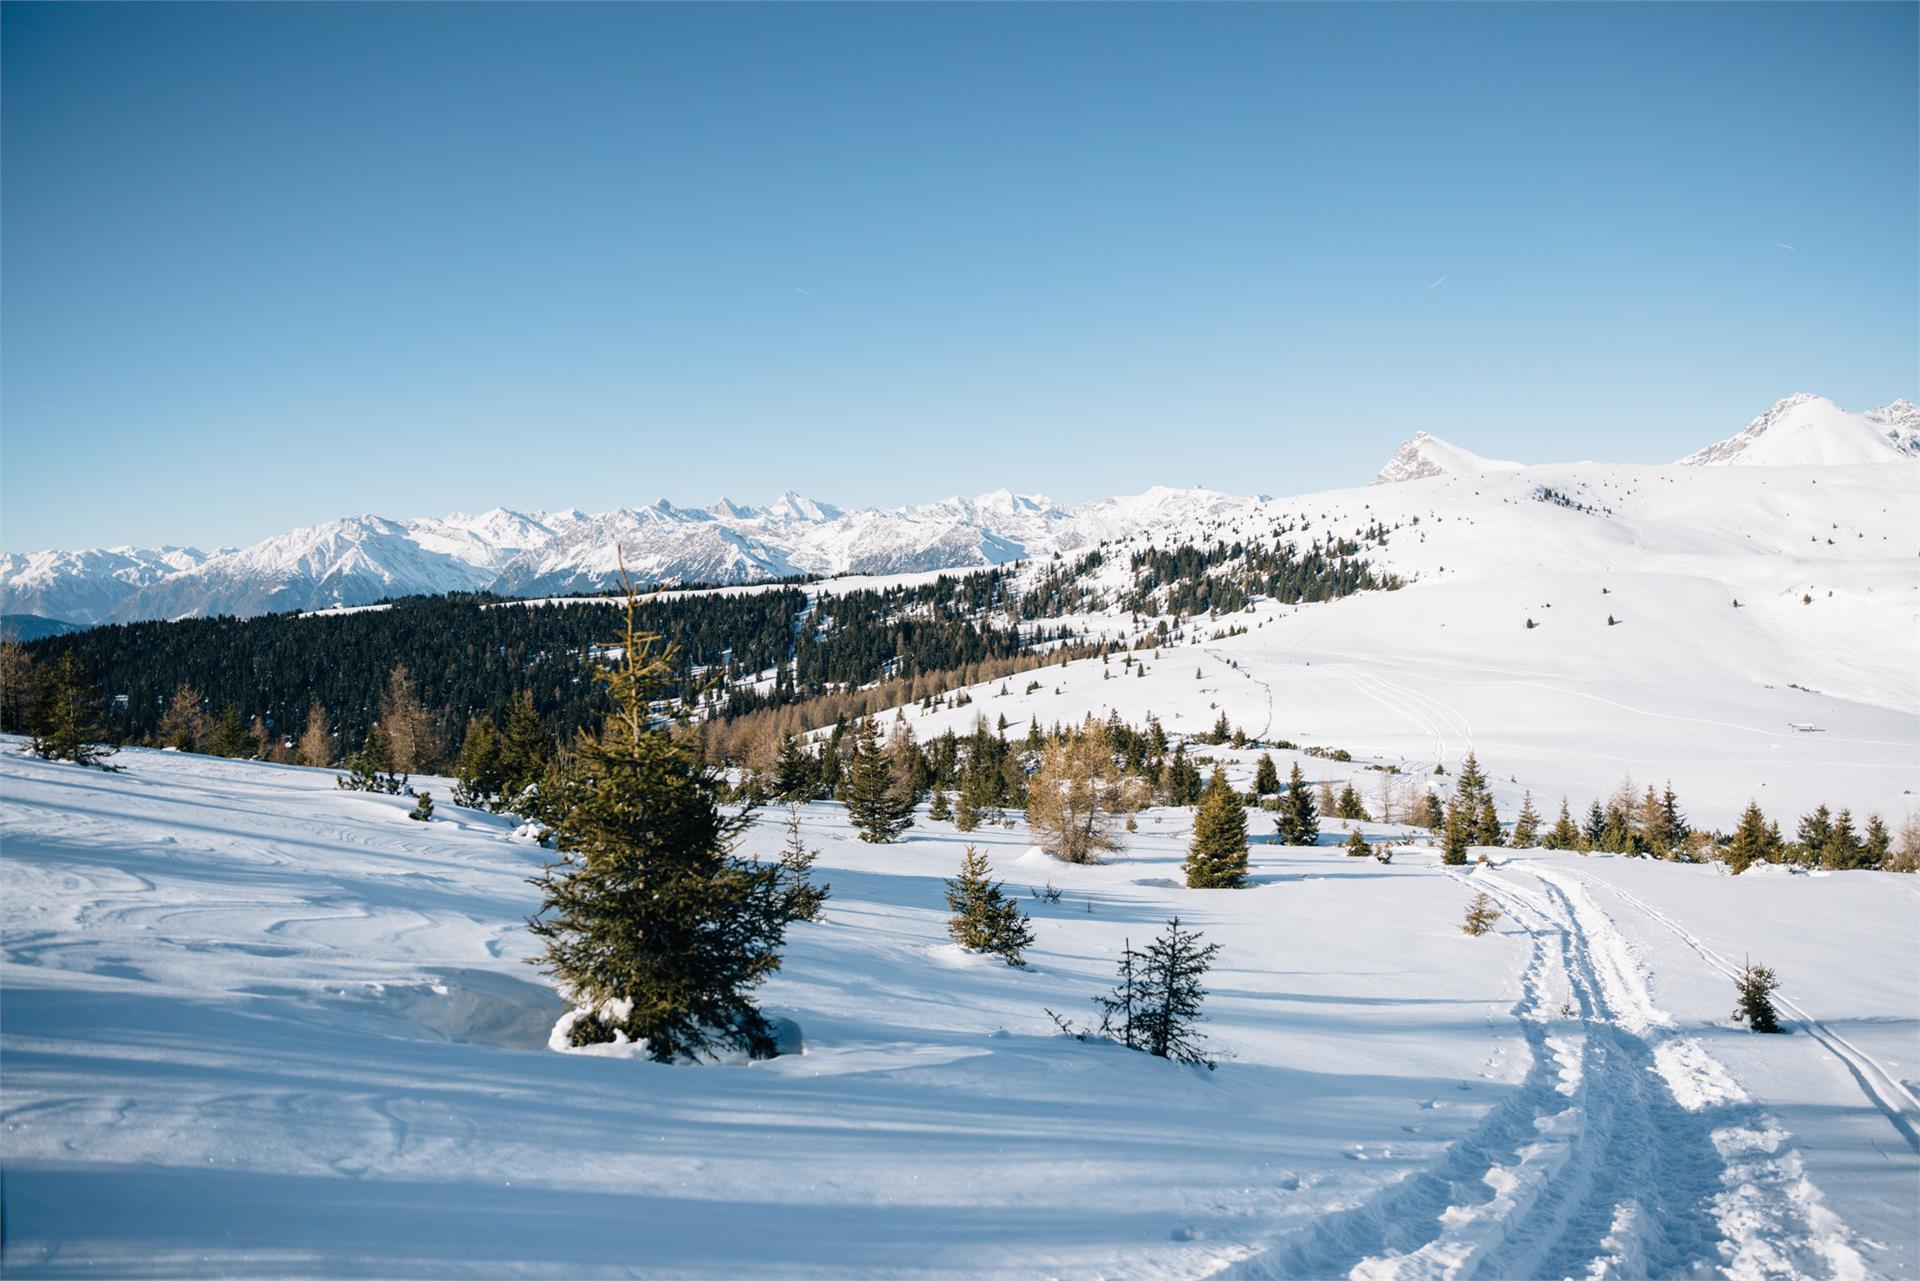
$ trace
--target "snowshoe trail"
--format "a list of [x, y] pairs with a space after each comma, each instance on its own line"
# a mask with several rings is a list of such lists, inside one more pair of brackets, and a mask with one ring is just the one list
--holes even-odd
[[1533, 941], [1521, 997], [1513, 1008], [1533, 1060], [1525, 1077], [1468, 1135], [1450, 1145], [1434, 1164], [1314, 1222], [1231, 1269], [1238, 1278], [1346, 1277], [1354, 1281], [1454, 1281], [1533, 1278], [1646, 1279], [1729, 1277], [1739, 1281], [1851, 1280], [1868, 1274], [1845, 1229], [1807, 1180], [1785, 1134], [1693, 1039], [1677, 1034], [1672, 1019], [1653, 1003], [1643, 970], [1627, 939], [1576, 878], [1547, 869], [1515, 868], [1455, 878], [1487, 893]]

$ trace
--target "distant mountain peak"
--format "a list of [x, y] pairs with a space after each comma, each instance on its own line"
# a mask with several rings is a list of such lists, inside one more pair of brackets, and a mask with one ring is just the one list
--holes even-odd
[[1803, 392], [1784, 397], [1732, 436], [1678, 460], [1681, 465], [1799, 466], [1873, 463], [1906, 456], [1920, 456], [1920, 411], [1904, 399], [1865, 413], [1851, 413], [1825, 397]]
[[1418, 430], [1397, 448], [1373, 479], [1372, 484], [1388, 484], [1449, 475], [1466, 475], [1490, 471], [1516, 470], [1524, 465], [1516, 462], [1483, 458], [1423, 430]]

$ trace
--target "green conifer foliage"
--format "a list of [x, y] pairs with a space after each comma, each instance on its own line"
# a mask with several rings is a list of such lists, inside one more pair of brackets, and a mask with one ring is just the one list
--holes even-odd
[[897, 778], [889, 754], [880, 747], [876, 731], [870, 719], [862, 719], [855, 733], [854, 749], [846, 768], [842, 792], [851, 824], [859, 831], [861, 840], [873, 843], [888, 843], [895, 840], [912, 825], [912, 796]]
[[1238, 794], [1229, 785], [1224, 769], [1216, 766], [1199, 802], [1193, 839], [1185, 862], [1186, 882], [1190, 889], [1240, 888], [1246, 885], [1249, 863], [1245, 809]]
[[659, 1062], [698, 1060], [722, 1048], [742, 1049], [759, 1058], [775, 1053], [770, 1027], [751, 1000], [751, 991], [778, 968], [786, 927], [804, 916], [810, 887], [784, 863], [767, 864], [732, 858], [732, 846], [751, 814], [723, 815], [718, 804], [719, 781], [683, 742], [649, 721], [649, 702], [671, 672], [672, 653], [655, 650], [656, 638], [637, 629], [637, 596], [629, 589], [621, 663], [602, 676], [614, 703], [599, 736], [580, 736], [558, 794], [547, 801], [559, 857], [534, 880], [543, 902], [529, 926], [545, 947], [534, 962], [554, 977], [577, 1009], [570, 1036], [577, 1045], [626, 1035]]
[[1512, 835], [1512, 843], [1515, 848], [1533, 848], [1540, 844], [1540, 817], [1534, 807], [1531, 796], [1531, 791], [1523, 793], [1522, 807], [1517, 816]]
[[1774, 832], [1757, 802], [1750, 802], [1743, 813], [1736, 831], [1725, 849], [1725, 857], [1732, 874], [1738, 875], [1757, 863], [1773, 861], [1779, 856]]
[[1296, 761], [1291, 767], [1287, 787], [1281, 799], [1281, 806], [1277, 819], [1277, 832], [1280, 842], [1287, 845], [1312, 845], [1318, 841], [1318, 814], [1311, 790], [1307, 785], [1299, 765]]
[[1000, 956], [1009, 966], [1022, 966], [1024, 950], [1034, 942], [1031, 924], [1016, 902], [1006, 896], [999, 882], [992, 881], [987, 857], [974, 846], [967, 845], [959, 876], [946, 882], [946, 898], [952, 914], [948, 927], [951, 938], [967, 950]]
[[33, 672], [32, 726], [31, 752], [47, 760], [66, 760], [83, 766], [99, 764], [116, 749], [108, 745], [112, 734], [101, 716], [101, 697], [83, 667], [70, 652]]

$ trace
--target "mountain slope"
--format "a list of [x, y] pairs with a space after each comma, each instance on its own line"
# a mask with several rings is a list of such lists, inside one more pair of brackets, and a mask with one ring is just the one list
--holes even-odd
[[1423, 431], [1419, 431], [1400, 446], [1371, 481], [1375, 485], [1395, 483], [1444, 475], [1470, 475], [1484, 472], [1515, 470], [1523, 465], [1510, 461], [1486, 459]]
[[1782, 399], [1735, 435], [1678, 460], [1684, 465], [1761, 466], [1825, 466], [1870, 463], [1920, 455], [1920, 410], [1904, 400], [1861, 414], [1850, 413], [1826, 398], [1804, 393]]

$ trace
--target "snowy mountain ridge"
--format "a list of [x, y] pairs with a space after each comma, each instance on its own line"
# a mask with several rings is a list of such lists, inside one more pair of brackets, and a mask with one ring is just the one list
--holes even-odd
[[[296, 529], [243, 549], [121, 548], [0, 555], [0, 610], [89, 623], [357, 606], [397, 595], [482, 590], [526, 598], [601, 591], [613, 585], [619, 555], [643, 582], [739, 584], [804, 574], [882, 574], [984, 566], [1064, 554], [1149, 532], [1184, 539], [1264, 509], [1268, 499], [1157, 485], [1143, 493], [1066, 506], [1041, 495], [999, 490], [908, 506], [847, 510], [790, 492], [760, 508], [722, 498], [706, 507], [682, 507], [667, 500], [590, 515], [575, 509], [522, 513], [502, 508], [401, 520], [366, 514]], [[1920, 409], [1905, 399], [1855, 415], [1820, 397], [1802, 394], [1782, 400], [1733, 436], [1681, 460], [1682, 465], [1827, 465], [1896, 462], [1920, 457]], [[1523, 463], [1482, 457], [1421, 430], [1400, 446], [1374, 478], [1376, 485], [1534, 471]]]
[[1781, 400], [1734, 435], [1678, 460], [1683, 465], [1840, 465], [1879, 462], [1902, 457], [1920, 457], [1920, 408], [1903, 399], [1862, 413], [1850, 413], [1826, 398], [1801, 392]]
[[589, 515], [576, 510], [523, 513], [502, 509], [399, 521], [367, 513], [296, 529], [245, 548], [207, 554], [191, 549], [120, 549], [0, 557], [0, 612], [31, 613], [83, 623], [284, 611], [360, 605], [395, 595], [484, 590], [531, 597], [603, 590], [613, 584], [621, 555], [630, 571], [646, 582], [738, 584], [803, 574], [890, 573], [990, 565], [1072, 550], [1153, 525], [1248, 509], [1260, 501], [1203, 490], [1160, 488], [1068, 508], [1042, 496], [1001, 490], [914, 506], [849, 511], [790, 492], [760, 509], [724, 499], [702, 509], [667, 502]]

